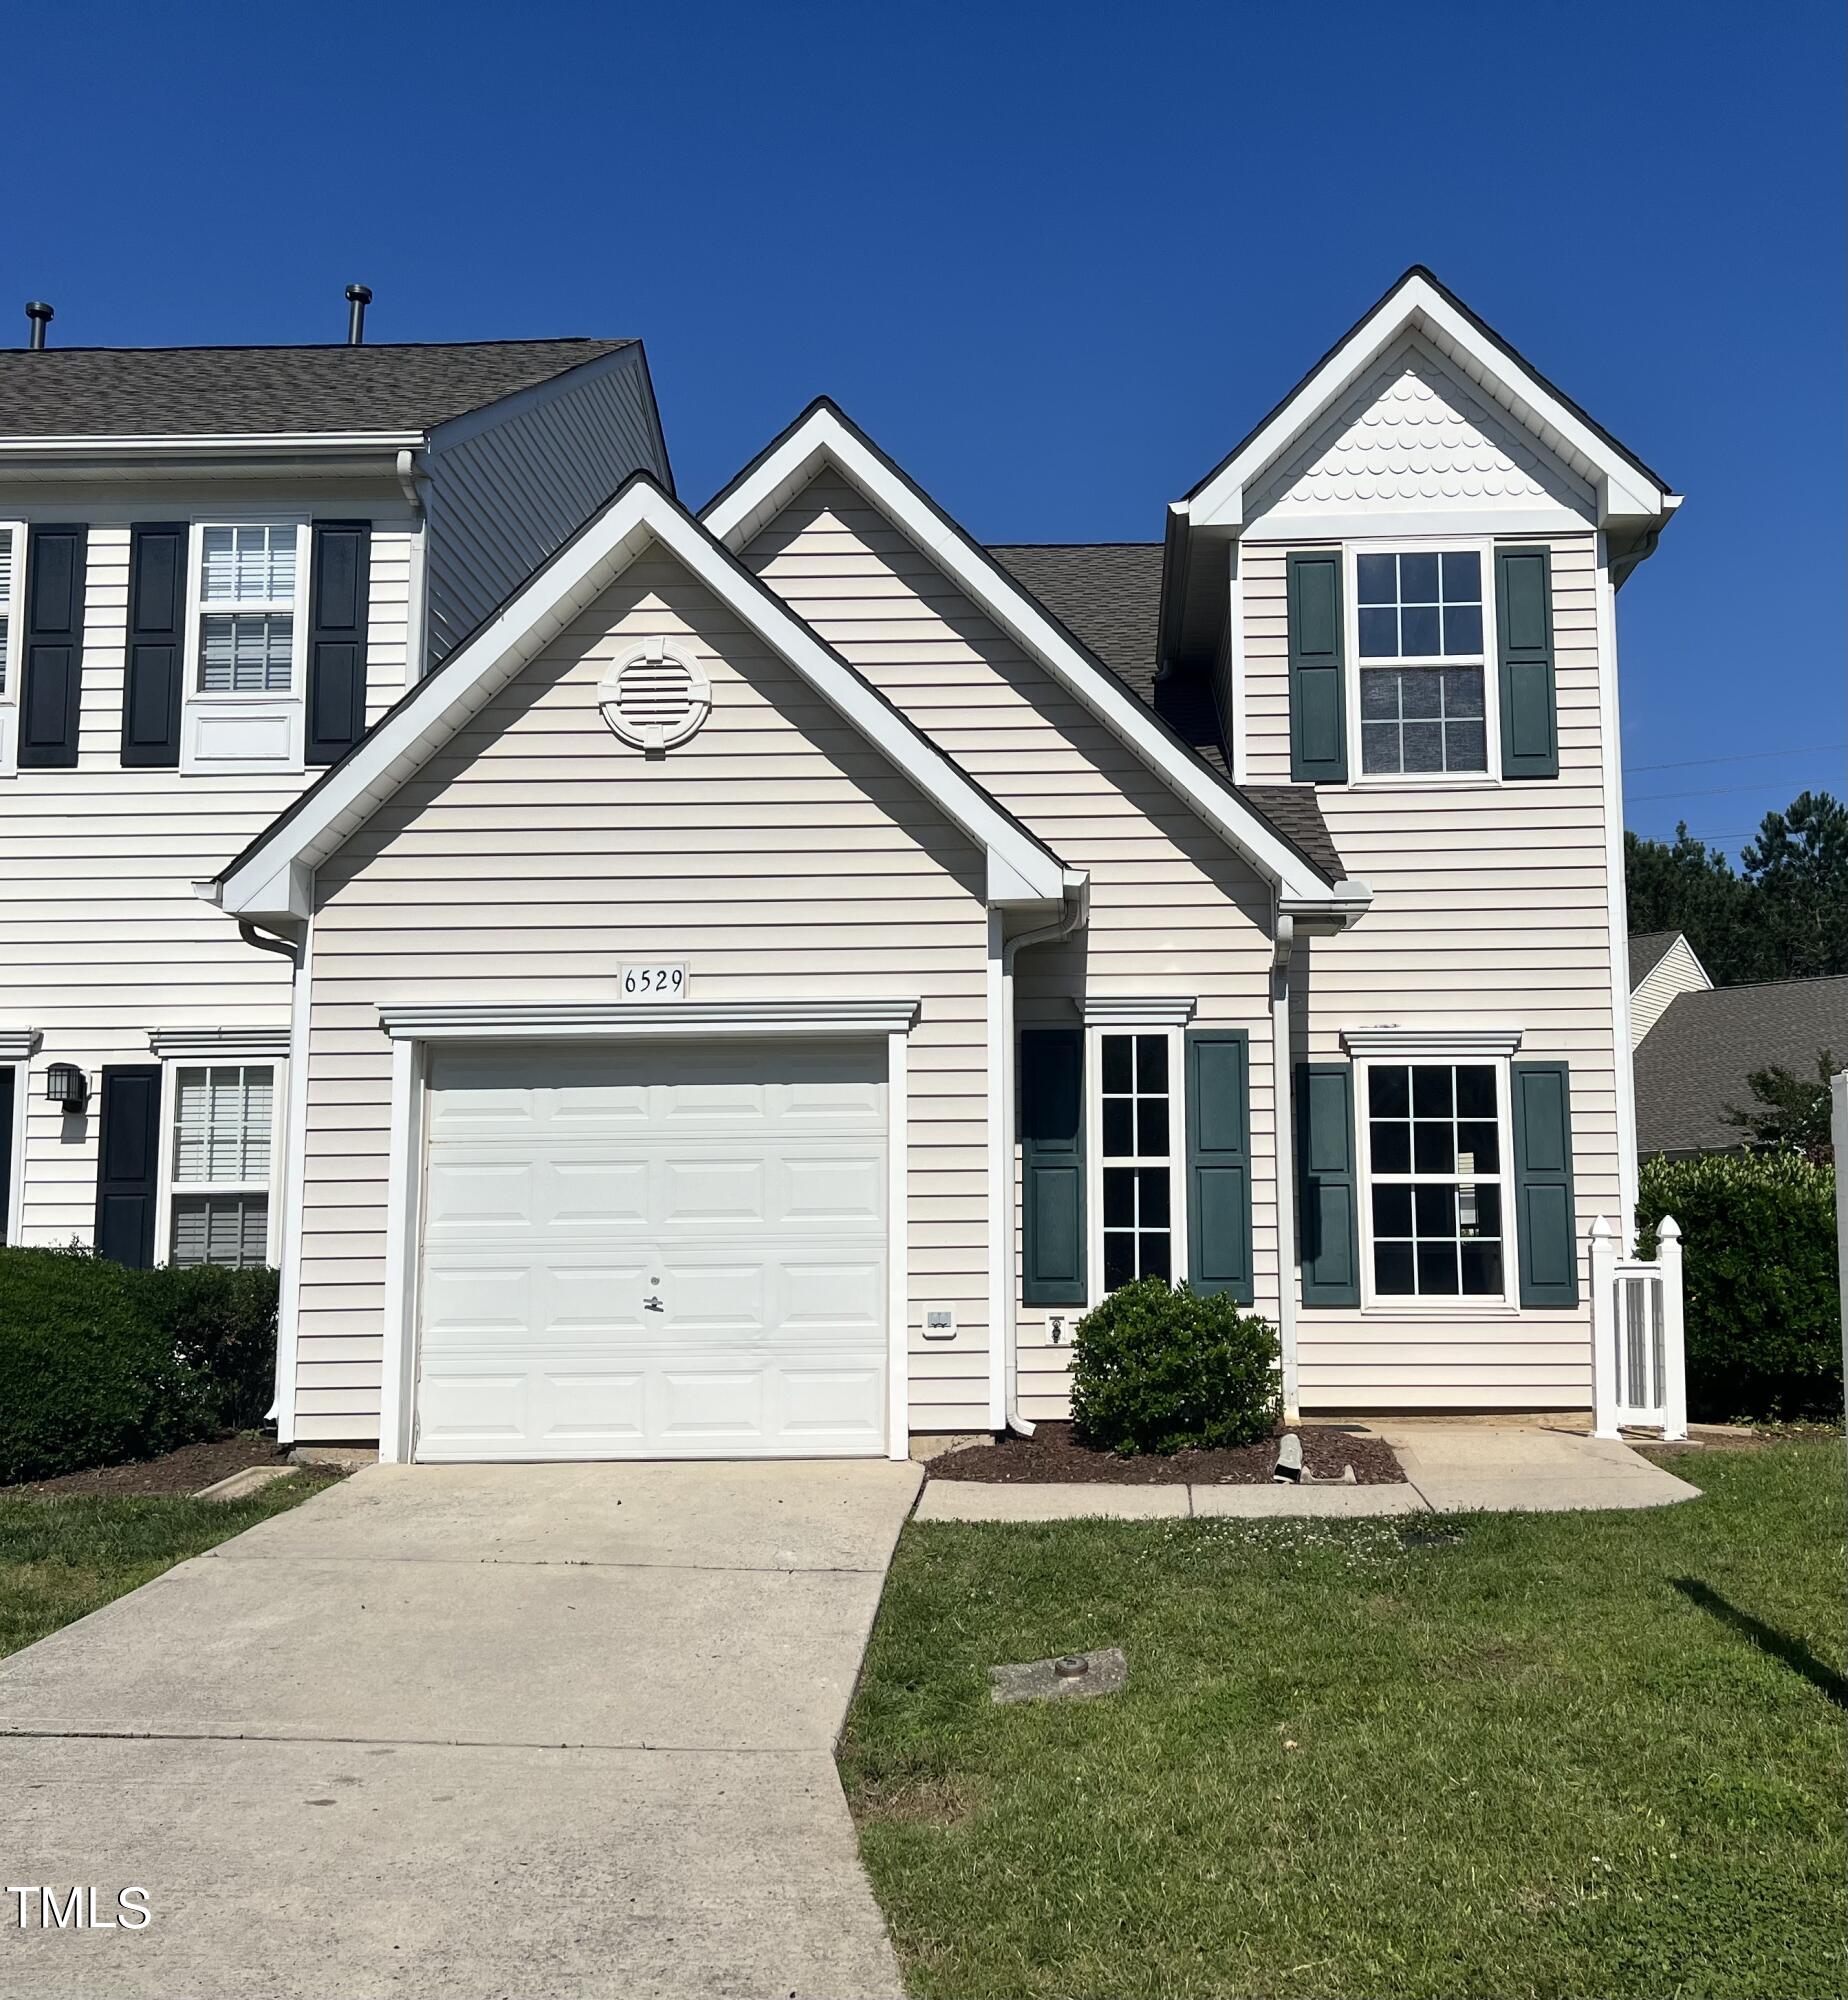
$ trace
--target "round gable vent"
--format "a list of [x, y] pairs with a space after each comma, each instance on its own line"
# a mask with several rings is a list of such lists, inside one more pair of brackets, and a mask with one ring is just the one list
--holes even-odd
[[707, 676], [686, 648], [658, 637], [638, 644], [612, 664], [599, 686], [599, 704], [606, 723], [617, 736], [653, 755], [691, 737], [703, 723], [711, 707], [711, 687]]

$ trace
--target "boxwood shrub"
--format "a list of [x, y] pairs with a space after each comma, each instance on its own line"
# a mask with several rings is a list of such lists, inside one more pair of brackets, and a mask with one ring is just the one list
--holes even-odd
[[260, 1421], [272, 1395], [277, 1279], [273, 1270], [132, 1270], [82, 1250], [0, 1249], [0, 1484], [141, 1458]]
[[1689, 1414], [1696, 1421], [1839, 1419], [1842, 1413], [1841, 1334], [1834, 1168], [1789, 1152], [1710, 1155], [1680, 1160], [1649, 1159], [1641, 1167], [1638, 1216], [1640, 1254], [1654, 1256], [1660, 1218], [1671, 1213], [1682, 1230]]
[[1281, 1410], [1277, 1336], [1267, 1320], [1243, 1311], [1224, 1294], [1203, 1295], [1147, 1277], [1120, 1288], [1077, 1324], [1071, 1368], [1073, 1428], [1083, 1442], [1126, 1454], [1170, 1454], [1186, 1448], [1227, 1448], [1256, 1442], [1274, 1431]]

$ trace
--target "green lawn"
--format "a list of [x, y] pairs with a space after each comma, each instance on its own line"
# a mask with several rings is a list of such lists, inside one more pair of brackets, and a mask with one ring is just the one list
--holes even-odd
[[[1844, 1839], [1844, 1457], [1839, 1441], [1683, 1456], [1673, 1466], [1705, 1490], [1680, 1508], [1627, 1514], [1458, 1517], [1452, 1540], [1420, 1547], [1427, 1521], [909, 1526], [901, 1541], [841, 1756], [865, 1858], [918, 1995], [1668, 1995], [1815, 1996], [1842, 1992], [1848, 1844]], [[1100, 1700], [1000, 1707], [990, 1701], [985, 1668], [1115, 1642], [1128, 1649], [1129, 1687]]]
[[183, 1497], [139, 1498], [105, 1497], [33, 1498], [0, 1496], [0, 1656], [16, 1651], [158, 1575], [167, 1568], [297, 1504], [326, 1485], [332, 1475], [300, 1471], [245, 1500], [223, 1503]]

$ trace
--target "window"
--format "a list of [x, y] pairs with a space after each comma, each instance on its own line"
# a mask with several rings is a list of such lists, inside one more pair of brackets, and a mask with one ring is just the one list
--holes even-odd
[[1506, 1177], [1503, 1066], [1493, 1063], [1404, 1063], [1376, 1060], [1363, 1066], [1371, 1291], [1374, 1298], [1460, 1298], [1506, 1300], [1508, 1287], [1504, 1237]]
[[1485, 774], [1489, 768], [1483, 558], [1480, 550], [1357, 553], [1355, 560], [1356, 647], [1358, 662], [1362, 775]]
[[173, 1073], [172, 1093], [170, 1254], [173, 1264], [259, 1265], [268, 1262], [269, 1214], [273, 1127], [274, 1069], [268, 1065], [178, 1066]]
[[1101, 1168], [1101, 1273], [1093, 1273], [1106, 1293], [1137, 1277], [1156, 1276], [1171, 1281], [1181, 1264], [1176, 1254], [1176, 1126], [1174, 1042], [1168, 1030], [1131, 1033], [1104, 1032], [1096, 1037]]
[[10, 525], [0, 525], [0, 697], [13, 692], [11, 640], [14, 627], [15, 579], [23, 570], [23, 533]]
[[291, 524], [207, 525], [199, 530], [198, 583], [200, 613], [196, 690], [203, 694], [270, 694], [290, 692], [294, 682], [299, 528]]

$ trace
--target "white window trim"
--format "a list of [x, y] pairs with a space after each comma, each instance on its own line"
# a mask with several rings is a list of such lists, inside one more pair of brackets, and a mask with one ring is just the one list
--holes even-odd
[[[273, 1268], [279, 1267], [282, 1232], [283, 1167], [286, 1156], [287, 1082], [289, 1066], [285, 1059], [268, 1055], [176, 1053], [169, 1050], [162, 1052], [160, 1135], [155, 1232], [155, 1264], [170, 1265], [174, 1199], [177, 1191], [188, 1197], [263, 1194], [267, 1195], [265, 1262]], [[270, 1159], [267, 1185], [254, 1182], [224, 1183], [187, 1183], [176, 1190], [174, 1175], [174, 1149], [177, 1106], [177, 1073], [181, 1068], [268, 1067], [272, 1072]]]
[[1103, 1279], [1104, 1242], [1103, 1181], [1105, 1166], [1134, 1165], [1134, 1161], [1113, 1160], [1106, 1163], [1103, 1153], [1103, 1097], [1101, 1043], [1105, 1035], [1165, 1035], [1169, 1051], [1170, 1283], [1180, 1283], [1189, 1271], [1187, 1234], [1184, 1039], [1182, 1027], [1137, 1021], [1086, 1021], [1084, 1054], [1086, 1158], [1087, 1310], [1094, 1308], [1106, 1297]]
[[[181, 768], [182, 774], [217, 775], [299, 774], [305, 771], [305, 720], [312, 554], [311, 516], [301, 512], [213, 513], [192, 518], [189, 535], [182, 703]], [[292, 616], [290, 686], [287, 692], [257, 691], [203, 692], [198, 688], [202, 662], [202, 622], [209, 609], [215, 614], [246, 612], [253, 616], [285, 610]], [[280, 527], [296, 529], [295, 587], [292, 601], [207, 606], [202, 594], [203, 540], [208, 528]], [[267, 710], [285, 717], [289, 745], [286, 756], [199, 761], [196, 750], [198, 720], [208, 717], [253, 716]]]
[[22, 519], [0, 519], [0, 534], [11, 534], [10, 586], [3, 607], [6, 618], [6, 639], [0, 664], [4, 669], [4, 682], [0, 689], [0, 777], [16, 777], [20, 685], [23, 672], [28, 526]]
[[[1359, 1157], [1358, 1196], [1362, 1312], [1382, 1317], [1417, 1318], [1463, 1318], [1512, 1314], [1518, 1310], [1515, 1293], [1518, 1259], [1512, 1180], [1511, 1078], [1508, 1055], [1454, 1044], [1436, 1048], [1406, 1048], [1354, 1057], [1356, 1143]], [[1377, 1294], [1374, 1287], [1372, 1200], [1374, 1177], [1371, 1157], [1370, 1076], [1375, 1068], [1456, 1066], [1491, 1067], [1495, 1074], [1499, 1166], [1495, 1175], [1477, 1174], [1477, 1184], [1494, 1182], [1501, 1195], [1503, 1283], [1501, 1295]], [[1414, 1174], [1385, 1176], [1385, 1185], [1454, 1184], [1458, 1177]]]
[[[1501, 787], [1498, 646], [1495, 618], [1495, 537], [1470, 534], [1351, 538], [1343, 542], [1344, 693], [1351, 729], [1349, 789], [1403, 789], [1437, 785], [1447, 787]], [[1426, 660], [1360, 660], [1358, 637], [1358, 556], [1444, 553], [1476, 552], [1481, 562], [1485, 745], [1485, 769], [1453, 772], [1369, 772], [1365, 771], [1360, 696], [1362, 667], [1407, 668], [1465, 665], [1474, 663], [1436, 656]]]

